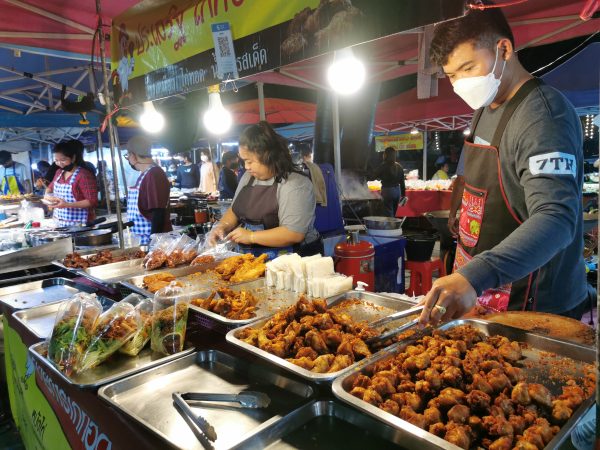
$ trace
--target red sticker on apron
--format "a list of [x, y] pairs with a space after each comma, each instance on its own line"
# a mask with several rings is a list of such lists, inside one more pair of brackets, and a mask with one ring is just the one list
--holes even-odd
[[475, 247], [479, 239], [485, 207], [487, 192], [475, 190], [473, 188], [465, 186], [463, 194], [461, 210], [459, 222], [459, 232], [462, 244], [468, 247]]

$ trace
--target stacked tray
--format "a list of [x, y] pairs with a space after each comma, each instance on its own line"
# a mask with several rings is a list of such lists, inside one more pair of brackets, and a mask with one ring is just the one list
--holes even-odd
[[78, 283], [69, 279], [59, 277], [0, 288], [0, 302], [8, 306], [13, 309], [28, 309], [43, 305], [47, 305], [65, 300], [80, 292], [85, 292], [90, 293], [98, 290], [93, 287]]
[[[543, 384], [554, 395], [559, 395], [564, 384], [556, 380], [556, 367], [562, 367], [561, 376], [567, 375], [568, 370], [572, 376], [583, 377], [583, 365], [595, 362], [595, 348], [550, 338], [512, 327], [480, 320], [455, 320], [438, 328], [445, 330], [461, 325], [472, 325], [486, 335], [497, 335], [504, 336], [511, 340], [527, 344], [527, 348], [523, 349], [523, 358], [518, 365], [524, 371], [528, 379]], [[386, 352], [375, 355], [367, 360], [356, 370], [346, 372], [334, 381], [332, 388], [335, 396], [353, 407], [397, 429], [405, 435], [404, 441], [409, 448], [418, 448], [423, 450], [440, 449], [458, 450], [458, 447], [420, 428], [358, 398], [349, 393], [355, 379], [361, 374], [370, 374], [374, 365], [384, 359], [394, 356], [406, 348], [409, 342], [400, 342], [390, 347]], [[584, 401], [545, 448], [549, 450], [556, 449], [567, 439], [576, 423], [594, 403], [593, 396]]]
[[188, 449], [203, 449], [201, 443], [173, 405], [172, 394], [176, 392], [197, 392], [235, 394], [245, 390], [258, 391], [268, 395], [270, 402], [268, 407], [255, 409], [241, 408], [228, 404], [204, 404], [200, 407], [193, 406], [194, 413], [203, 417], [215, 429], [217, 436], [214, 446], [221, 449], [234, 447], [245, 448], [244, 442], [259, 433], [274, 432], [289, 424], [290, 413], [309, 402], [314, 394], [313, 389], [308, 385], [266, 368], [217, 351], [206, 351], [186, 356], [101, 388], [98, 395], [112, 405], [146, 427], [172, 446]]
[[[348, 299], [354, 299], [358, 301], [342, 310], [351, 316], [354, 321], [359, 322], [364, 321], [369, 323], [390, 315], [395, 312], [409, 309], [414, 306], [414, 303], [385, 296], [362, 291], [351, 291], [345, 294], [327, 299], [328, 307], [334, 306]], [[331, 382], [343, 372], [353, 370], [365, 361], [356, 362], [343, 370], [330, 373], [315, 373], [291, 363], [282, 358], [276, 356], [237, 338], [243, 330], [251, 327], [260, 328], [270, 319], [264, 318], [245, 326], [229, 331], [226, 336], [227, 341], [275, 365], [290, 371], [307, 380], [318, 383], [326, 383]], [[403, 319], [390, 324], [390, 329], [410, 319]], [[382, 349], [378, 354], [386, 350]]]
[[[299, 294], [291, 291], [277, 290], [271, 287], [267, 287], [264, 277], [256, 280], [229, 286], [229, 288], [235, 291], [248, 291], [254, 295], [258, 300], [256, 313], [255, 317], [239, 320], [230, 319], [190, 303], [191, 314], [188, 324], [192, 327], [199, 327], [213, 330], [220, 333], [225, 334], [231, 330], [257, 321], [271, 316], [280, 310], [293, 305], [298, 300]], [[192, 296], [192, 299], [200, 297], [205, 298], [211, 294], [212, 290], [208, 290]]]

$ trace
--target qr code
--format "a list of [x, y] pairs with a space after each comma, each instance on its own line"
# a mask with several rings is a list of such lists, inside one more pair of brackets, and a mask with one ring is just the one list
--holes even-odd
[[230, 50], [229, 43], [228, 39], [225, 37], [217, 36], [218, 49], [221, 56], [223, 57], [227, 57], [231, 56]]

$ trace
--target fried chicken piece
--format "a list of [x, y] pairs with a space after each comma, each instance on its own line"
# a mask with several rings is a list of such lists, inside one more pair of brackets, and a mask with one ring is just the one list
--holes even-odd
[[466, 396], [466, 401], [469, 406], [474, 410], [479, 411], [487, 411], [490, 406], [491, 401], [491, 397], [486, 393], [480, 390], [472, 389]]
[[520, 382], [525, 380], [525, 375], [521, 368], [515, 367], [508, 363], [504, 363], [503, 369], [512, 384], [516, 384]]
[[447, 411], [448, 420], [458, 423], [465, 423], [468, 419], [470, 415], [470, 410], [468, 406], [462, 405], [455, 405]]
[[502, 369], [493, 368], [487, 375], [487, 380], [494, 392], [499, 392], [506, 388], [510, 388], [511, 386], [510, 380], [508, 378], [504, 373]]
[[429, 426], [429, 427], [428, 431], [433, 434], [441, 438], [443, 438], [446, 433], [446, 428], [445, 424], [441, 422], [437, 422]]
[[585, 399], [585, 394], [582, 388], [576, 385], [569, 386], [564, 386], [562, 389], [562, 394], [558, 398], [559, 400], [564, 401], [567, 406], [573, 410], [575, 410]]
[[330, 353], [323, 338], [319, 332], [315, 330], [311, 330], [306, 333], [305, 338], [305, 342], [317, 352], [317, 353], [324, 354]]
[[481, 362], [479, 366], [479, 369], [487, 373], [494, 369], [502, 369], [502, 365], [499, 361], [493, 360], [488, 360]]
[[298, 350], [295, 356], [297, 358], [301, 358], [305, 357], [311, 360], [311, 361], [317, 358], [318, 354], [313, 348], [309, 347], [303, 347], [299, 350]]
[[417, 412], [422, 410], [424, 401], [418, 394], [410, 392], [404, 392], [400, 393], [393, 394], [389, 397], [402, 406], [408, 406], [412, 410]]
[[514, 407], [512, 402], [510, 398], [503, 394], [500, 394], [494, 401], [494, 405], [495, 405], [502, 409], [503, 413], [504, 413], [505, 417], [509, 417], [511, 415], [515, 413]]
[[428, 425], [428, 421], [423, 414], [416, 413], [415, 411], [408, 406], [403, 406], [400, 411], [398, 415], [401, 419], [405, 420], [414, 425], [422, 429], [426, 429]]
[[359, 374], [354, 380], [352, 386], [353, 388], [358, 387], [366, 388], [370, 386], [371, 380], [369, 377], [362, 374]]
[[[357, 338], [352, 340], [352, 350], [354, 355], [356, 359], [360, 359], [368, 357], [372, 354], [367, 345], [362, 339]], [[362, 357], [360, 358], [356, 358], [356, 356]]]
[[335, 358], [335, 356], [331, 354], [326, 354], [318, 357], [313, 361], [314, 365], [311, 370], [316, 373], [324, 373], [328, 372]]
[[395, 416], [398, 416], [400, 410], [400, 406], [394, 401], [390, 399], [386, 399], [383, 403], [379, 405], [379, 408], [386, 412]]
[[536, 449], [544, 449], [544, 443], [543, 439], [538, 430], [534, 427], [530, 427], [524, 431], [521, 440], [526, 441], [535, 446]]
[[172, 274], [168, 272], [161, 273], [150, 275], [145, 276], [142, 281], [147, 290], [153, 293], [169, 285], [170, 282], [176, 280], [176, 277]]
[[502, 416], [493, 416], [484, 416], [482, 419], [483, 426], [487, 432], [491, 436], [513, 436], [514, 432], [513, 428], [509, 421]]
[[342, 341], [338, 347], [336, 351], [336, 354], [344, 354], [350, 356], [354, 359], [354, 355], [352, 342], [353, 336], [351, 335], [343, 335], [342, 337]]
[[424, 380], [428, 382], [430, 384], [431, 388], [437, 391], [441, 388], [441, 380], [440, 373], [436, 370], [432, 368], [427, 368], [424, 372]]
[[538, 450], [538, 447], [534, 444], [528, 441], [522, 436], [520, 436], [515, 444], [515, 445], [512, 450]]
[[429, 407], [424, 410], [423, 415], [427, 421], [428, 425], [430, 426], [436, 423], [438, 423], [442, 421], [442, 417], [441, 413], [439, 409], [435, 407]]
[[426, 369], [430, 366], [431, 362], [429, 358], [425, 353], [421, 353], [421, 354], [413, 356], [409, 356], [402, 364], [403, 369], [409, 371], [414, 372]]
[[367, 389], [367, 388], [360, 386], [354, 386], [350, 391], [349, 393], [354, 396], [362, 400]]
[[453, 422], [449, 422], [446, 426], [446, 432], [444, 436], [445, 440], [453, 444], [466, 450], [470, 448], [471, 441], [470, 434], [470, 430], [468, 426], [457, 424]]
[[488, 449], [491, 450], [511, 450], [512, 448], [513, 441], [513, 437], [511, 436], [503, 436], [490, 443]]
[[362, 400], [375, 406], [377, 406], [382, 403], [383, 403], [383, 400], [381, 396], [374, 390], [369, 388], [365, 390], [363, 395]]
[[238, 335], [238, 339], [249, 344], [256, 346], [258, 341], [258, 337], [259, 331], [253, 328], [247, 328], [245, 329], [240, 331], [240, 334]]
[[459, 404], [464, 404], [466, 396], [464, 392], [455, 388], [449, 387], [442, 390], [437, 398], [438, 407], [444, 409], [448, 409], [453, 406]]
[[414, 392], [416, 389], [415, 383], [411, 381], [407, 380], [404, 380], [400, 382], [400, 383], [397, 387], [397, 391], [400, 392]]
[[328, 330], [333, 328], [334, 324], [332, 320], [330, 315], [327, 313], [322, 313], [315, 316], [314, 315], [313, 326], [319, 329], [320, 330]]
[[528, 384], [528, 391], [531, 398], [535, 402], [540, 405], [550, 408], [552, 407], [552, 398], [550, 393], [548, 389], [544, 386], [540, 384], [534, 383]]
[[387, 378], [393, 386], [395, 386], [400, 382], [400, 378], [398, 373], [397, 371], [389, 370], [381, 370], [383, 371], [378, 371], [376, 375], [378, 377]]
[[430, 397], [435, 394], [435, 392], [432, 388], [429, 382], [428, 382], [424, 380], [418, 380], [415, 384], [415, 392], [421, 396], [424, 397]]
[[291, 358], [287, 359], [287, 361], [298, 366], [307, 370], [308, 370], [312, 371], [315, 365], [315, 364], [311, 358], [304, 356], [295, 359]]
[[441, 375], [442, 380], [445, 385], [457, 387], [461, 386], [463, 381], [463, 374], [460, 368], [454, 366], [450, 366], [443, 371]]
[[509, 423], [512, 425], [515, 437], [516, 436], [521, 435], [527, 426], [527, 424], [525, 420], [522, 416], [518, 415], [510, 415], [508, 419]]
[[508, 361], [512, 362], [516, 362], [522, 358], [522, 353], [521, 348], [518, 342], [513, 341], [508, 343], [502, 344], [499, 348], [498, 346], [498, 351], [501, 357]]
[[511, 398], [514, 403], [525, 406], [531, 404], [531, 399], [528, 388], [528, 384], [524, 382], [519, 382], [512, 390], [511, 394]]
[[554, 422], [559, 423], [563, 423], [567, 421], [572, 415], [573, 411], [569, 406], [569, 402], [565, 400], [556, 400], [552, 402], [552, 418]]
[[328, 371], [330, 373], [336, 372], [344, 369], [348, 367], [353, 364], [353, 360], [347, 355], [336, 355]]
[[382, 397], [387, 395], [396, 393], [396, 389], [389, 379], [385, 377], [379, 377], [376, 375], [372, 378], [370, 387], [379, 393]]
[[470, 416], [468, 420], [468, 424], [471, 429], [472, 433], [476, 436], [482, 435], [485, 431], [481, 417], [477, 416]]
[[351, 316], [346, 313], [341, 312], [333, 310], [329, 310], [329, 313], [334, 322], [342, 326], [347, 331], [352, 330], [354, 326], [354, 322], [351, 317]]

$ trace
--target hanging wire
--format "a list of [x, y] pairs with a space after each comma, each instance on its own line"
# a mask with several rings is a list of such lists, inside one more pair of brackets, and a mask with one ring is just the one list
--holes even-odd
[[597, 35], [600, 33], [600, 31], [597, 31], [586, 38], [585, 40], [575, 47], [557, 58], [553, 61], [549, 63], [544, 66], [537, 69], [531, 72], [531, 74], [535, 74], [553, 65], [560, 60], [566, 57], [576, 51], [583, 46]]
[[516, 0], [509, 2], [502, 3], [496, 4], [485, 5], [480, 0], [474, 3], [469, 3], [465, 6], [470, 9], [475, 9], [483, 11], [483, 10], [495, 8], [500, 8], [504, 7], [511, 6], [527, 2], [529, 0]]

